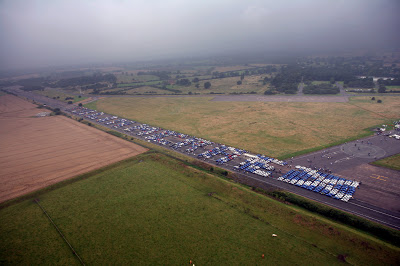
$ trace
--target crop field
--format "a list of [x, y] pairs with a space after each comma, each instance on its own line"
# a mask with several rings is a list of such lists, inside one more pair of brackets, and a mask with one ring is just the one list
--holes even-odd
[[39, 109], [34, 105], [14, 96], [6, 95], [0, 97], [0, 193], [0, 202], [3, 202], [86, 172], [124, 159], [146, 151], [146, 149], [132, 143], [126, 142], [118, 138], [62, 116], [40, 117], [33, 117], [37, 114], [49, 110]]
[[371, 101], [370, 97], [356, 97], [345, 103], [255, 102], [219, 102], [209, 101], [213, 98], [200, 97], [160, 98], [110, 98], [102, 99], [90, 106], [92, 108], [153, 125], [204, 138], [274, 157], [284, 157], [299, 151], [320, 147], [353, 138], [370, 134], [365, 129], [398, 119], [400, 112], [399, 97], [393, 96], [391, 97], [379, 97], [384, 102]]
[[[363, 265], [395, 265], [399, 263], [399, 248], [386, 244], [379, 240], [323, 219], [253, 192], [248, 189], [192, 168], [161, 154], [147, 153], [116, 164], [101, 171], [96, 171], [77, 181], [57, 189], [46, 192], [38, 196], [40, 202], [85, 263], [92, 265], [107, 264], [112, 261], [115, 265], [164, 264], [187, 264], [190, 260], [199, 265], [210, 264], [217, 265], [294, 264], [319, 265], [323, 263], [329, 265], [342, 264], [344, 260], [352, 264]], [[78, 264], [72, 253], [37, 205], [30, 200], [0, 209], [0, 258], [4, 264], [48, 264], [67, 265]]]

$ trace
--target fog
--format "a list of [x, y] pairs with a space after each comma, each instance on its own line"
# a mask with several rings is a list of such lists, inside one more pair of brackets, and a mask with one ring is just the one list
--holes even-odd
[[1, 0], [0, 5], [0, 69], [87, 63], [114, 62], [193, 56], [203, 56], [232, 53], [242, 53], [251, 51], [267, 53], [282, 52], [320, 52], [394, 48], [400, 47], [399, 20], [400, 0], [283, 0], [277, 1], [201, 0], [196, 1], [180, 0], [135, 0], [129, 1], [117, 0], [113, 1], [99, 0], [86, 1], [78, 0]]

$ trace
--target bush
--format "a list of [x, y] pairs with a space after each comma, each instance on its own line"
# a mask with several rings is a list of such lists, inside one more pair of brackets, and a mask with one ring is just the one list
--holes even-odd
[[370, 99], [374, 101], [375, 99], [375, 97], [373, 97]]
[[68, 104], [72, 104], [73, 102], [72, 101], [68, 101]]
[[81, 107], [82, 107], [82, 103], [79, 103], [78, 106]]
[[323, 84], [314, 85], [310, 84], [310, 85], [305, 86], [303, 90], [304, 94], [336, 94], [340, 92], [339, 88], [333, 86], [332, 84], [322, 83]]
[[377, 100], [377, 103], [382, 103], [382, 100]]

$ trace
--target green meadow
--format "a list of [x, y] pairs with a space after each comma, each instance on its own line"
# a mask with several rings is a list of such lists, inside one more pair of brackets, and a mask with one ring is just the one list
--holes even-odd
[[[208, 264], [219, 265], [224, 264], [247, 265], [262, 264], [291, 265], [300, 263], [310, 265], [330, 265], [341, 264], [345, 259], [348, 263], [362, 265], [399, 265], [399, 248], [392, 246], [370, 236], [311, 214], [256, 193], [247, 188], [196, 169], [174, 159], [153, 152], [144, 154], [77, 178], [76, 182], [71, 182], [53, 189], [48, 189], [35, 195], [42, 205], [85, 263], [89, 265], [110, 264], [160, 264], [164, 265], [194, 263], [200, 265]], [[0, 209], [0, 259], [2, 264], [46, 264], [71, 265], [79, 263], [37, 204], [29, 199]]]

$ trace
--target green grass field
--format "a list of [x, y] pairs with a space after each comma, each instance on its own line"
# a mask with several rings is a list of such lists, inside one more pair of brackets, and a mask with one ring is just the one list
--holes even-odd
[[141, 82], [128, 83], [120, 84], [118, 84], [118, 86], [119, 88], [135, 86], [141, 85], [145, 86], [146, 85], [158, 85], [162, 82], [158, 80], [155, 81]]
[[396, 170], [400, 170], [400, 154], [399, 154], [389, 157], [373, 162], [374, 165], [380, 166]]
[[[343, 255], [349, 263], [361, 265], [394, 265], [399, 263], [399, 249], [363, 234], [260, 195], [240, 186], [184, 165], [176, 160], [154, 153], [147, 153], [117, 164], [104, 171], [96, 171], [86, 178], [38, 196], [42, 205], [86, 264], [184, 264], [192, 260], [195, 264], [234, 265], [252, 264], [288, 264], [328, 265], [341, 264], [338, 256]], [[0, 210], [0, 256], [2, 264], [47, 264], [70, 265], [79, 263], [36, 204], [27, 200]]]
[[108, 98], [100, 100], [91, 106], [91, 108], [149, 124], [204, 138], [275, 157], [283, 157], [301, 151], [312, 149], [346, 140], [352, 138], [369, 135], [371, 131], [365, 129], [399, 118], [400, 110], [399, 97], [380, 97], [384, 102], [380, 104], [367, 97], [357, 97], [346, 103], [303, 103], [271, 102], [214, 102], [209, 98], [192, 97], [194, 98]]
[[[246, 93], [255, 92], [258, 94], [262, 94], [269, 88], [268, 85], [263, 85], [261, 80], [265, 77], [270, 75], [265, 74], [261, 75], [245, 76], [245, 77], [241, 85], [237, 85], [237, 83], [240, 79], [240, 77], [231, 77], [219, 79], [214, 79], [202, 80], [198, 83], [200, 88], [195, 87], [196, 83], [192, 83], [192, 85], [187, 87], [183, 86], [173, 85], [169, 86], [169, 88], [181, 90], [185, 94], [189, 92], [202, 94], [217, 93], [229, 94], [234, 93]], [[204, 89], [204, 83], [208, 81], [211, 83], [211, 87], [208, 89]], [[192, 78], [189, 79], [192, 80]]]
[[330, 84], [330, 82], [328, 81], [312, 81], [311, 85], [312, 84], [313, 85], [326, 84]]
[[76, 102], [78, 102], [88, 98], [86, 97], [82, 97], [80, 98], [77, 96], [63, 92], [57, 89], [46, 89], [42, 91], [36, 91], [34, 92], [50, 98], [59, 97], [58, 100], [65, 102], [71, 101], [70, 100], [66, 100], [64, 99], [68, 97], [72, 97], [75, 99], [71, 100], [75, 103]]

